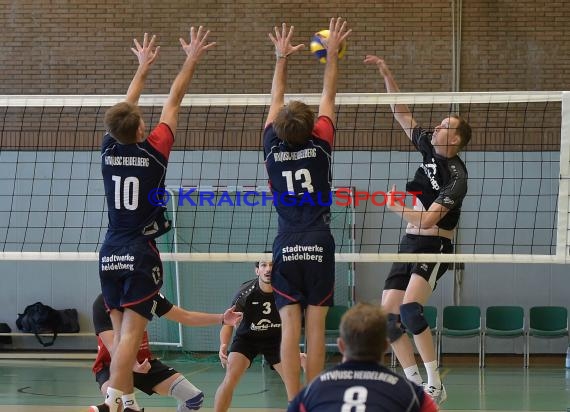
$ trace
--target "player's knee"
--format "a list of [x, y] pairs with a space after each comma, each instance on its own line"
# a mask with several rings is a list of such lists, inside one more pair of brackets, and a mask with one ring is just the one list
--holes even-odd
[[403, 335], [404, 331], [400, 322], [400, 315], [396, 314], [389, 313], [387, 319], [387, 328], [388, 338], [391, 343], [396, 341]]
[[423, 306], [416, 302], [409, 302], [411, 303], [402, 304], [400, 307], [400, 314], [402, 323], [405, 327], [408, 330], [415, 335], [417, 335], [421, 333], [429, 327], [423, 313]]
[[178, 405], [177, 412], [186, 412], [190, 411], [199, 410], [202, 406], [204, 398], [204, 396], [203, 392], [200, 392], [200, 393], [191, 398], [187, 400], [182, 404]]

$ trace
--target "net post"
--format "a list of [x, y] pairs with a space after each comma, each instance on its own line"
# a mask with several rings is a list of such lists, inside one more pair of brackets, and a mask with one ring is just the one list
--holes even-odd
[[557, 231], [556, 256], [564, 262], [568, 259], [570, 252], [568, 249], [568, 235], [570, 230], [569, 223], [569, 209], [570, 195], [569, 191], [570, 175], [570, 92], [562, 92], [561, 119], [561, 130], [560, 153], [559, 165], [560, 165], [558, 200], [557, 213]]

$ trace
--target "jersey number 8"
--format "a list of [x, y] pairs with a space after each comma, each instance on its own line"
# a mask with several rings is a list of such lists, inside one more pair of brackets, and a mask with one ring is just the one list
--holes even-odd
[[366, 403], [368, 392], [367, 388], [363, 386], [352, 386], [345, 390], [343, 400], [344, 404], [342, 405], [341, 412], [364, 412], [366, 409]]

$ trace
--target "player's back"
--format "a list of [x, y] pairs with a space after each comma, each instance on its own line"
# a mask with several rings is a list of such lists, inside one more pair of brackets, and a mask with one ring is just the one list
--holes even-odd
[[332, 159], [331, 155], [334, 130], [331, 120], [327, 117], [322, 116], [317, 121], [312, 135], [304, 145], [292, 146], [280, 140], [273, 129], [272, 125], [268, 126], [264, 132], [264, 144], [265, 160], [273, 195], [273, 201], [279, 216], [279, 232], [307, 230], [313, 229], [320, 230], [327, 228], [330, 222], [331, 188], [332, 177], [331, 168]]
[[424, 394], [423, 389], [413, 384], [403, 377], [393, 372], [380, 364], [372, 362], [364, 362], [348, 361], [324, 372], [301, 391], [288, 410], [293, 411], [301, 410], [309, 412], [337, 412], [343, 410], [363, 410], [379, 412], [420, 412]]
[[155, 237], [160, 233], [164, 233], [164, 210], [162, 198], [169, 154], [173, 139], [170, 129], [164, 123], [155, 128], [146, 140], [139, 143], [123, 145], [119, 143], [108, 134], [105, 135], [102, 147], [102, 171], [107, 201], [109, 223], [106, 241], [110, 243], [119, 244], [140, 238]]

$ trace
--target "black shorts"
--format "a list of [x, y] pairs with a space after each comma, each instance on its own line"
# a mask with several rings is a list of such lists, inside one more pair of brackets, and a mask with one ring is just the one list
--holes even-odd
[[[154, 393], [153, 388], [170, 377], [178, 373], [176, 370], [164, 364], [158, 360], [154, 359], [150, 361], [151, 367], [148, 373], [143, 374], [141, 373], [133, 373], [134, 379], [134, 386], [148, 395], [152, 395]], [[109, 380], [110, 376], [110, 370], [108, 366], [97, 373], [95, 377], [100, 389], [103, 384]]]
[[152, 319], [152, 303], [151, 298], [158, 293], [163, 282], [163, 268], [159, 253], [153, 240], [149, 241], [137, 242], [121, 246], [103, 245], [99, 254], [101, 288], [105, 302], [109, 309], [129, 308], [134, 310], [142, 316], [150, 320]]
[[258, 339], [252, 340], [237, 336], [235, 336], [230, 347], [230, 352], [236, 352], [242, 354], [250, 360], [250, 366], [254, 359], [258, 354], [262, 354], [267, 362], [272, 366], [280, 363], [280, 339], [262, 340]]
[[[449, 263], [424, 262], [410, 263], [396, 262], [392, 266], [385, 283], [384, 290], [406, 290], [412, 274], [416, 274], [424, 278], [431, 286], [433, 291], [436, 287], [438, 281], [448, 269]], [[398, 253], [436, 253], [449, 254], [453, 252], [453, 246], [450, 240], [446, 238], [437, 236], [424, 236], [407, 234], [403, 236], [399, 246]]]
[[303, 305], [324, 306], [332, 306], [334, 297], [335, 265], [335, 242], [329, 230], [298, 233], [284, 233], [278, 234], [273, 244], [273, 254], [272, 283], [277, 309], [293, 303], [299, 303]]

